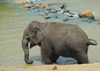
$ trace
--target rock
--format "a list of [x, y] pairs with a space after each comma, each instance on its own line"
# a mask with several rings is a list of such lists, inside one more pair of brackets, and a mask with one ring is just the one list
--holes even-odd
[[22, 5], [28, 2], [25, 0], [14, 0], [16, 4], [17, 2], [18, 4]]
[[73, 17], [73, 15], [71, 14], [69, 14], [66, 16]]
[[73, 13], [68, 13], [73, 15], [75, 14]]
[[48, 10], [47, 10], [44, 11], [47, 16], [49, 12]]
[[47, 10], [43, 11], [46, 13], [49, 13], [49, 11]]
[[98, 17], [94, 20], [99, 21], [100, 21], [100, 17]]
[[29, 8], [33, 7], [35, 5], [31, 4], [25, 4], [24, 7]]
[[46, 7], [46, 10], [51, 10], [51, 8], [50, 7]]
[[74, 18], [70, 18], [70, 20], [74, 20]]
[[85, 22], [91, 23], [92, 21], [93, 20], [87, 19], [85, 19]]
[[40, 8], [42, 4], [40, 3], [36, 4], [35, 5], [36, 8]]
[[54, 10], [50, 11], [50, 13], [56, 13], [57, 11], [58, 10]]
[[44, 4], [45, 9], [47, 6], [48, 8], [48, 4]]
[[45, 8], [45, 6], [41, 4], [40, 7], [41, 8]]
[[45, 16], [45, 20], [46, 19], [52, 18], [49, 16]]
[[53, 70], [57, 70], [57, 66], [56, 66], [51, 69]]
[[79, 18], [86, 17], [92, 19], [93, 21], [95, 17], [94, 17], [93, 13], [89, 10], [84, 10], [86, 11], [83, 11], [79, 13], [78, 14]]
[[66, 10], [66, 3], [62, 3], [61, 5], [63, 5], [59, 8]]
[[67, 13], [71, 12], [68, 10], [64, 10], [62, 14]]
[[37, 7], [31, 7], [31, 9], [35, 9]]
[[100, 21], [98, 21], [98, 24], [100, 24]]
[[67, 18], [62, 21], [68, 21], [70, 19], [68, 18]]

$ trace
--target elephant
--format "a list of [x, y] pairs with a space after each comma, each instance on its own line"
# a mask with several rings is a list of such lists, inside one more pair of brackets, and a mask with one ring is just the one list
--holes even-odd
[[66, 57], [70, 57], [74, 58], [77, 62], [79, 64], [87, 63], [89, 62], [88, 59], [88, 46], [91, 45], [96, 45], [98, 44], [97, 41], [93, 40], [94, 39], [89, 39], [85, 32], [79, 27], [77, 25], [69, 24], [58, 22], [49, 22], [43, 23], [36, 21], [32, 21], [24, 31], [22, 41], [22, 46], [24, 53], [24, 59], [27, 64], [32, 64], [33, 62], [33, 61], [29, 59], [29, 48], [31, 48], [35, 46], [36, 45], [38, 45], [40, 48], [41, 58], [43, 63], [44, 62], [46, 64], [50, 64], [55, 63], [57, 59], [61, 56]]

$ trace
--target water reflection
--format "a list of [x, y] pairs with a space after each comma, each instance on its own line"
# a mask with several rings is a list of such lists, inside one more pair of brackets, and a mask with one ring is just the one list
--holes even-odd
[[[58, 64], [58, 65], [72, 65], [72, 64], [77, 64], [77, 61], [74, 59], [73, 58], [59, 57], [56, 62], [57, 62], [56, 64]], [[42, 63], [42, 61], [41, 61], [41, 56], [36, 56], [32, 58], [33, 61], [38, 61]], [[55, 63], [54, 63], [55, 64]]]

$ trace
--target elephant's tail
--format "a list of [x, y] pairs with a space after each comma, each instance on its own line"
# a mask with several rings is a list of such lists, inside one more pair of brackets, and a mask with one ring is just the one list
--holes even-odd
[[97, 41], [93, 40], [94, 39], [89, 39], [89, 43], [87, 44], [92, 45], [97, 45], [98, 44]]

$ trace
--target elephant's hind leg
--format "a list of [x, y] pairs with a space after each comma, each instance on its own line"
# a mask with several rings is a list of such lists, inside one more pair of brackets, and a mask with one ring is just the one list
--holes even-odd
[[88, 57], [85, 51], [79, 51], [75, 53], [73, 57], [77, 60], [78, 64], [88, 63]]

